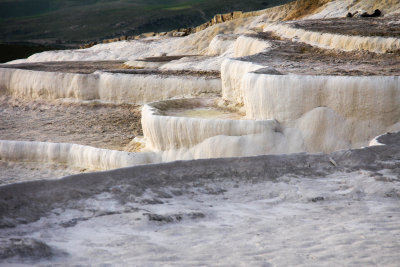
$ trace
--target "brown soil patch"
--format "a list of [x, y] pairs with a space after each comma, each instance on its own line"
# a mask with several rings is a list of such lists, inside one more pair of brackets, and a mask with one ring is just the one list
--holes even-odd
[[57, 72], [75, 73], [84, 74], [88, 74], [92, 73], [96, 71], [105, 71], [115, 69], [122, 69], [124, 61], [61, 61], [59, 62], [38, 62], [32, 63], [10, 64], [0, 64], [0, 68], [11, 68], [32, 70], [36, 71]]
[[0, 99], [0, 140], [16, 140], [33, 141], [54, 142], [73, 143], [92, 146], [100, 148], [123, 150], [135, 136], [142, 135], [141, 124], [141, 107], [136, 105], [122, 104], [123, 105], [106, 104], [96, 102], [88, 103], [75, 103], [35, 101], [28, 101], [2, 96]]
[[60, 164], [52, 163], [23, 162], [12, 162], [4, 161], [0, 160], [0, 185], [10, 184], [12, 183], [28, 181], [48, 179], [53, 179], [59, 177], [81, 173], [85, 172], [89, 172], [93, 171], [93, 170]]
[[218, 71], [204, 71], [182, 70], [169, 70], [147, 69], [140, 69], [137, 68], [133, 69], [129, 69], [111, 70], [107, 72], [114, 73], [132, 74], [141, 75], [155, 75], [167, 77], [170, 76], [189, 76], [210, 78], [211, 79], [216, 78], [220, 78], [220, 72]]
[[[174, 76], [190, 76], [210, 78], [220, 78], [220, 71], [210, 71], [174, 70], [166, 70], [150, 69], [134, 68], [123, 65], [124, 61], [63, 61], [61, 62], [44, 62], [32, 63], [10, 64], [0, 64], [0, 68], [10, 68], [31, 70], [35, 71], [58, 72], [70, 73], [89, 74], [93, 73], [96, 71], [103, 71], [113, 73], [144, 75]], [[154, 60], [160, 60], [155, 62], [162, 62], [162, 60], [173, 60], [169, 58], [182, 58], [183, 56], [172, 57], [172, 56], [167, 59], [163, 57], [158, 57], [155, 59], [151, 58], [145, 59], [149, 61]]]

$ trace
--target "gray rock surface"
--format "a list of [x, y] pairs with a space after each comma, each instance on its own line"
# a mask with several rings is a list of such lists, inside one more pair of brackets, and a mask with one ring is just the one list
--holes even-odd
[[18, 258], [37, 260], [37, 259], [48, 258], [52, 257], [54, 254], [53, 250], [46, 244], [40, 241], [30, 238], [24, 238], [14, 237], [16, 238], [0, 239], [0, 260], [15, 257], [20, 257]]
[[[187, 161], [180, 161], [162, 164], [155, 164], [119, 169], [103, 172], [79, 174], [55, 180], [41, 180], [0, 186], [0, 227], [8, 227], [35, 221], [52, 209], [65, 205], [70, 201], [81, 200], [99, 194], [112, 191], [113, 187], [123, 184], [125, 189], [114, 196], [121, 202], [125, 202], [134, 196], [140, 197], [146, 189], [159, 190], [167, 186], [182, 187], [189, 183], [195, 182], [202, 185], [212, 184], [217, 181], [228, 179], [232, 181], [271, 181], [284, 175], [291, 175], [307, 177], [316, 177], [337, 172], [348, 172], [359, 170], [377, 171], [388, 168], [400, 175], [400, 146], [398, 142], [400, 132], [379, 138], [387, 145], [340, 151], [329, 154], [314, 154], [268, 155], [244, 158], [228, 158]], [[142, 203], [150, 202], [143, 199]], [[158, 200], [154, 204], [163, 202]], [[331, 161], [335, 162], [336, 166]]]
[[330, 266], [340, 263], [347, 266], [359, 265], [370, 266], [376, 261], [386, 266], [396, 266], [400, 259], [398, 252], [400, 248], [398, 241], [400, 212], [400, 149], [398, 133], [380, 137], [378, 141], [386, 145], [339, 151], [329, 154], [299, 154], [185, 161], [133, 167], [104, 172], [81, 174], [54, 180], [32, 181], [0, 186], [0, 265], [16, 265], [29, 266], [33, 263], [47, 266], [56, 264], [77, 265], [100, 265], [106, 263], [113, 265], [204, 265], [230, 266], [238, 264], [257, 266], [268, 264], [278, 266], [309, 265]]

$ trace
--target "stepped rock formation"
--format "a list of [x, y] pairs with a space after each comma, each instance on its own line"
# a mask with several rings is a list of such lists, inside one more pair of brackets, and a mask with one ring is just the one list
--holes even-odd
[[[331, 152], [336, 150], [366, 146], [375, 136], [386, 132], [399, 130], [399, 60], [398, 53], [400, 42], [397, 33], [398, 3], [394, 1], [383, 1], [373, 4], [369, 1], [309, 1], [301, 0], [270, 9], [246, 13], [236, 12], [217, 16], [209, 23], [187, 36], [179, 38], [164, 36], [96, 45], [86, 49], [43, 52], [24, 59], [3, 64], [0, 70], [0, 86], [2, 94], [20, 98], [53, 100], [66, 99], [77, 101], [100, 101], [112, 103], [143, 104], [154, 102], [143, 106], [142, 119], [144, 138], [132, 140], [131, 147], [137, 147], [134, 153], [158, 153], [153, 162], [201, 158], [301, 152]], [[180, 104], [179, 100], [168, 101], [172, 98], [199, 98], [218, 97], [211, 106], [205, 105], [199, 109], [223, 109], [242, 114], [240, 119], [230, 119], [208, 118], [206, 113], [202, 118], [190, 118], [189, 114], [177, 118], [168, 114], [170, 108]], [[383, 11], [384, 17], [370, 19], [360, 18], [344, 18], [347, 11], [357, 9], [369, 9], [378, 7]], [[254, 126], [263, 124], [252, 120], [269, 121], [275, 125], [264, 131]], [[196, 103], [185, 100], [184, 109], [197, 109], [188, 103]], [[387, 66], [378, 67], [377, 61], [384, 61]], [[213, 144], [223, 144], [228, 142], [217, 150]], [[380, 34], [386, 25], [391, 30]], [[159, 106], [163, 106], [162, 110], [154, 111]]]
[[[268, 256], [270, 265], [343, 265], [366, 265], [377, 264], [396, 266], [400, 262], [398, 237], [400, 233], [399, 134], [400, 128], [400, 1], [314, 0], [298, 0], [285, 5], [254, 12], [235, 12], [217, 15], [209, 22], [193, 29], [181, 29], [160, 35], [149, 33], [136, 38], [123, 37], [77, 50], [49, 51], [0, 65], [0, 98], [8, 107], [0, 115], [5, 122], [24, 112], [35, 112], [38, 122], [43, 123], [40, 113], [53, 112], [54, 106], [72, 103], [96, 110], [99, 104], [108, 109], [114, 105], [141, 106], [141, 129], [132, 124], [133, 135], [125, 138], [129, 144], [120, 145], [122, 151], [109, 149], [104, 142], [92, 142], [94, 126], [76, 136], [74, 119], [58, 122], [76, 137], [58, 142], [45, 129], [37, 136], [16, 136], [15, 140], [0, 140], [0, 231], [4, 233], [4, 243], [14, 243], [13, 236], [36, 240], [57, 255], [38, 260], [43, 264], [66, 263], [94, 263], [156, 265], [160, 262], [181, 265], [234, 265], [239, 262], [259, 266]], [[236, 256], [227, 262], [208, 260], [208, 255], [233, 255], [228, 247], [206, 246], [223, 240], [231, 244]], [[56, 179], [47, 173], [48, 166], [72, 173], [78, 168], [90, 173]], [[346, 18], [346, 13], [361, 10], [370, 12], [379, 8], [384, 16], [375, 18]], [[0, 252], [6, 264], [29, 263], [23, 254]], [[100, 136], [114, 124], [126, 124], [116, 116], [105, 122], [99, 117]], [[0, 136], [13, 136], [13, 131], [23, 132], [22, 126], [0, 127]], [[87, 234], [89, 241], [72, 246], [68, 239], [81, 240], [73, 230]], [[51, 226], [45, 234], [39, 234], [43, 224]], [[95, 240], [97, 226], [104, 235]], [[288, 238], [293, 248], [287, 249], [284, 237]], [[114, 259], [101, 252], [104, 247]], [[187, 251], [193, 245], [194, 253]]]

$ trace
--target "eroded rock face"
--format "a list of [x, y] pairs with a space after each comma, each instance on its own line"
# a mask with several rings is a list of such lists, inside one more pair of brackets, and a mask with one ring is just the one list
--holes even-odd
[[0, 260], [2, 260], [16, 257], [24, 259], [37, 260], [44, 258], [50, 258], [55, 255], [54, 251], [51, 247], [44, 243], [35, 239], [30, 238], [26, 238], [14, 237], [16, 238], [0, 239]]

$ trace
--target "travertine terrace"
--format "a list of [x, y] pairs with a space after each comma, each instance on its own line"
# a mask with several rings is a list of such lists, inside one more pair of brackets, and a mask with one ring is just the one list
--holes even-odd
[[[400, 5], [398, 1], [300, 0], [286, 5], [252, 13], [210, 26], [184, 37], [161, 36], [99, 44], [86, 49], [43, 52], [24, 59], [0, 65], [0, 171], [0, 234], [0, 262], [29, 264], [38, 261], [43, 263], [128, 264], [134, 262], [144, 265], [172, 264], [183, 265], [317, 265], [378, 265], [395, 266], [399, 264], [400, 174], [399, 140], [400, 122]], [[385, 16], [377, 18], [345, 18], [347, 12], [362, 10], [370, 12], [378, 7]], [[24, 249], [44, 249], [44, 257], [34, 257], [2, 248], [20, 246]], [[206, 246], [213, 242], [228, 242], [236, 255], [231, 256], [229, 247]], [[103, 234], [96, 238], [95, 227]], [[66, 174], [87, 173], [61, 178]], [[30, 120], [41, 127], [29, 126]], [[50, 225], [46, 231], [42, 231], [43, 225]]]

